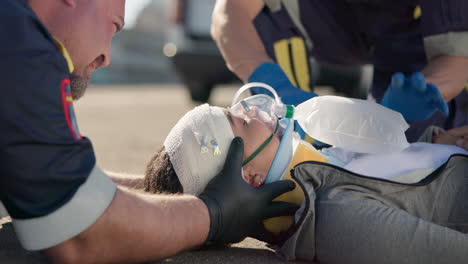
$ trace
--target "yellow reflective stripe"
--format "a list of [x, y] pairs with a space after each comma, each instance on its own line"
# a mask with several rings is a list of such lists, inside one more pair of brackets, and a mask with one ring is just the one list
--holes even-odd
[[66, 96], [65, 98], [67, 102], [73, 102], [73, 100], [72, 96]]
[[422, 10], [420, 5], [418, 5], [414, 8], [413, 15], [413, 19], [415, 20], [419, 19], [422, 15]]
[[292, 54], [294, 66], [295, 74], [298, 84], [296, 87], [309, 92], [311, 91], [310, 86], [310, 76], [308, 66], [308, 59], [305, 44], [303, 39], [299, 37], [294, 37], [290, 39], [290, 41], [292, 50]]
[[66, 60], [70, 72], [71, 74], [74, 70], [74, 65], [72, 60], [67, 50], [61, 41], [55, 38], [54, 39], [55, 43], [58, 50], [59, 50]]
[[283, 39], [276, 42], [273, 44], [276, 60], [277, 62], [286, 74], [293, 85], [297, 87], [297, 84], [294, 78], [293, 71], [292, 73], [291, 61], [289, 51], [289, 44], [287, 39]]

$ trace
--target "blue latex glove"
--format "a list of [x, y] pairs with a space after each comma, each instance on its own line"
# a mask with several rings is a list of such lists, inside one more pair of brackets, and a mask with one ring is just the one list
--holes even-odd
[[[294, 86], [289, 80], [287, 76], [278, 64], [269, 62], [267, 62], [262, 64], [252, 73], [248, 79], [249, 82], [260, 82], [265, 83], [271, 86], [277, 92], [283, 103], [296, 106], [301, 103], [313, 97], [317, 96], [317, 94], [310, 92], [304, 91]], [[260, 93], [265, 94], [272, 96], [266, 89], [256, 87], [251, 89], [256, 94]]]
[[447, 117], [449, 112], [447, 103], [445, 102], [436, 86], [432, 84], [427, 84], [422, 72], [417, 72], [406, 78], [402, 73], [395, 73], [392, 77], [391, 83], [384, 95], [381, 104], [393, 110], [400, 112], [407, 121], [420, 121], [428, 119], [430, 117], [438, 110]]

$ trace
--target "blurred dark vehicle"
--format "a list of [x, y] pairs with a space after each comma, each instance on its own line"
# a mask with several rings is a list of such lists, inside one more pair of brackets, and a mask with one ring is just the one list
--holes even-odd
[[[163, 50], [164, 54], [170, 58], [176, 70], [188, 89], [192, 100], [199, 102], [207, 102], [214, 85], [238, 80], [236, 76], [229, 71], [215, 43], [212, 39], [210, 33], [211, 16], [216, 0], [171, 0], [169, 6], [171, 12], [167, 40]], [[347, 66], [324, 64], [319, 64], [312, 59], [313, 79], [316, 86], [330, 86], [339, 94], [349, 97], [365, 99], [372, 80], [372, 66]]]
[[315, 86], [331, 86], [338, 95], [354, 98], [363, 99], [367, 99], [367, 94], [372, 84], [373, 76], [373, 69], [372, 65], [354, 66], [318, 63], [312, 59], [313, 79]]
[[224, 83], [232, 82], [239, 79], [229, 71], [215, 43], [212, 39], [210, 33], [211, 16], [216, 0], [171, 0], [169, 6], [171, 12], [170, 17], [170, 21], [167, 38], [167, 42], [163, 49], [164, 54], [170, 58], [176, 70], [179, 74], [190, 93], [191, 99], [198, 102], [207, 102], [214, 85]]

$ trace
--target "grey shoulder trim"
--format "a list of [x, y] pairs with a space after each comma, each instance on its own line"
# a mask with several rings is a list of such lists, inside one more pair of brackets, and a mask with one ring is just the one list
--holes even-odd
[[304, 27], [301, 21], [299, 2], [299, 0], [264, 0], [266, 6], [273, 12], [277, 12], [281, 10], [283, 5], [287, 11], [291, 19], [297, 28], [303, 36], [308, 49], [312, 50], [313, 46], [313, 42], [308, 33]]
[[104, 212], [113, 200], [116, 190], [116, 184], [105, 174], [97, 167], [94, 167], [88, 178], [80, 187], [70, 201], [55, 211], [45, 216], [29, 219], [12, 219], [13, 226], [23, 247], [28, 250], [42, 250], [54, 246], [71, 238], [84, 231], [96, 221]]
[[281, 8], [281, 0], [264, 0], [265, 3], [272, 12], [276, 12], [280, 10]]
[[427, 59], [429, 60], [435, 57], [442, 56], [461, 56], [468, 57], [468, 32], [447, 32], [447, 33], [429, 36], [424, 38], [424, 45]]

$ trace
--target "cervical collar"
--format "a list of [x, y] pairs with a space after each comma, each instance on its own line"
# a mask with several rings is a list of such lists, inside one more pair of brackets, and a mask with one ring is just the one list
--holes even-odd
[[290, 162], [293, 155], [293, 142], [294, 128], [294, 124], [293, 120], [289, 119], [283, 119], [279, 122], [286, 127], [283, 133], [278, 149], [271, 166], [264, 183], [269, 183], [274, 182], [281, 179], [281, 178], [288, 166]]

